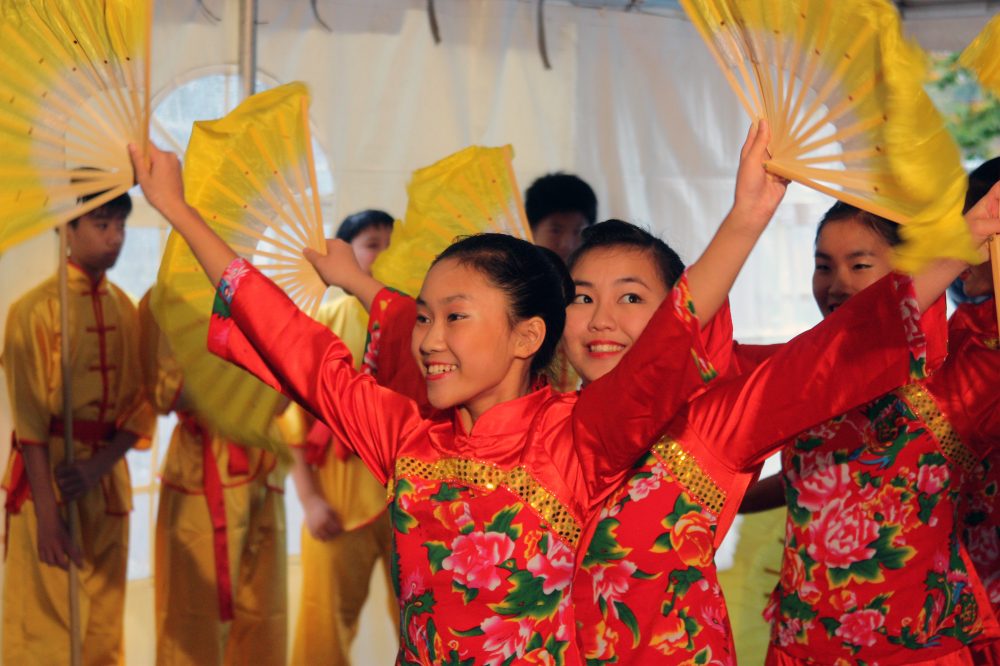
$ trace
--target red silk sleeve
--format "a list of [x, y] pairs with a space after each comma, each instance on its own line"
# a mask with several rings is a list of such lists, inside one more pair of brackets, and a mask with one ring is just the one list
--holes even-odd
[[431, 409], [427, 398], [426, 383], [411, 350], [411, 338], [416, 319], [416, 303], [411, 297], [384, 287], [374, 298], [369, 318], [369, 342], [366, 351], [363, 371], [372, 374], [378, 383], [416, 401], [425, 415]]
[[982, 457], [1000, 447], [1000, 391], [997, 386], [1000, 375], [1000, 347], [993, 300], [982, 303], [961, 305], [953, 316], [949, 331], [949, 355], [943, 366], [924, 383], [940, 409], [963, 442], [976, 456]]
[[251, 267], [239, 279], [238, 288], [232, 288], [229, 307], [218, 299], [209, 332], [209, 350], [245, 368], [270, 385], [296, 400], [328, 425], [336, 437], [358, 454], [381, 483], [386, 483], [393, 470], [393, 463], [400, 440], [421, 422], [416, 402], [376, 384], [373, 378], [354, 370], [350, 351], [332, 332], [300, 311], [277, 286]]
[[688, 426], [730, 474], [752, 468], [774, 453], [781, 442], [812, 426], [836, 416], [909, 382], [914, 371], [923, 371], [927, 340], [920, 328], [922, 320], [916, 312], [911, 279], [892, 274], [858, 294], [816, 326], [783, 345], [765, 361], [743, 376], [713, 385], [711, 389], [691, 402], [688, 412]]

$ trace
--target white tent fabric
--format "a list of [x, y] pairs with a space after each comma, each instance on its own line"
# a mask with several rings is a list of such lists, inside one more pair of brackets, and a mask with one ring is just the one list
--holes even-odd
[[[663, 236], [687, 261], [693, 261], [729, 208], [740, 144], [749, 124], [692, 26], [682, 18], [593, 10], [561, 4], [546, 6], [546, 30], [552, 70], [544, 70], [536, 44], [535, 3], [512, 0], [440, 0], [436, 3], [442, 43], [434, 45], [423, 0], [327, 0], [318, 4], [330, 33], [315, 21], [309, 1], [259, 0], [258, 67], [268, 80], [304, 80], [312, 88], [315, 134], [332, 167], [333, 192], [324, 203], [331, 227], [348, 212], [378, 206], [400, 216], [405, 208], [405, 184], [411, 172], [469, 144], [514, 144], [515, 166], [522, 188], [547, 171], [564, 170], [579, 174], [594, 186], [600, 201], [599, 216], [632, 220]], [[747, 341], [784, 339], [818, 320], [809, 290], [813, 228], [828, 199], [794, 187], [734, 289], [732, 301], [738, 336]], [[194, 0], [157, 3], [154, 31], [153, 99], [162, 100], [171, 89], [209, 71], [231, 70], [237, 58], [237, 1], [205, 0], [205, 6], [222, 19], [215, 23]], [[162, 221], [139, 200], [131, 222], [132, 236], [112, 277], [132, 287], [137, 298], [155, 276]], [[53, 239], [46, 236], [0, 257], [0, 318], [19, 295], [55, 270]], [[133, 575], [149, 575], [150, 540], [133, 531]], [[8, 443], [11, 420], [7, 399], [0, 399], [0, 442]], [[150, 497], [141, 503], [149, 517], [156, 502]], [[157, 464], [147, 459], [140, 463], [149, 471]], [[149, 526], [145, 515], [135, 527]]]

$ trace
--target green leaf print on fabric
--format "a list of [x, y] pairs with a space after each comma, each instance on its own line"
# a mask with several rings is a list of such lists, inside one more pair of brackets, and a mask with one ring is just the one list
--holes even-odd
[[513, 505], [505, 508], [498, 512], [492, 517], [491, 522], [487, 524], [484, 531], [505, 534], [515, 541], [520, 537], [522, 530], [521, 526], [517, 525], [513, 525], [513, 521], [518, 515], [521, 509], [521, 505]]
[[529, 571], [516, 571], [507, 579], [512, 588], [501, 603], [490, 606], [493, 611], [501, 615], [520, 617], [529, 617], [537, 619], [545, 619], [556, 611], [563, 596], [558, 590], [546, 595], [543, 590], [544, 579], [535, 577]]

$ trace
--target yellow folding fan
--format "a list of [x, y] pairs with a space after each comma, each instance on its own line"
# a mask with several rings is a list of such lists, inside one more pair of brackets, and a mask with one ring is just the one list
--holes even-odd
[[751, 118], [767, 118], [772, 129], [770, 171], [900, 223], [904, 242], [896, 257], [899, 268], [913, 271], [932, 258], [945, 255], [972, 261], [976, 255], [961, 214], [966, 182], [957, 147], [923, 88], [927, 68], [926, 57], [919, 47], [903, 38], [898, 13], [889, 0], [680, 0]]
[[[195, 123], [185, 158], [184, 181], [186, 198], [225, 241], [282, 287], [301, 309], [313, 313], [326, 287], [301, 252], [306, 247], [326, 252], [308, 121], [308, 92], [303, 84], [292, 83], [250, 97], [223, 119]], [[198, 414], [222, 434], [244, 444], [274, 449], [281, 447], [270, 424], [281, 399], [278, 394], [242, 370], [207, 353], [207, 330], [215, 292], [187, 244], [177, 233], [171, 233], [151, 300], [152, 310], [184, 372], [186, 392]]]
[[996, 14], [988, 23], [984, 29], [963, 52], [959, 59], [959, 63], [975, 73], [981, 85], [1000, 97], [1000, 14]]
[[386, 285], [415, 296], [419, 291], [426, 273], [435, 257], [458, 237], [484, 232], [499, 232], [530, 240], [531, 234], [524, 212], [520, 193], [512, 167], [513, 149], [510, 145], [501, 147], [468, 147], [414, 173], [408, 187], [408, 205], [404, 219], [394, 227], [389, 248], [378, 256], [372, 268], [373, 275]]
[[4, 56], [0, 60], [0, 179], [4, 184], [0, 196], [0, 252], [30, 236], [70, 220], [129, 190], [134, 180], [126, 144], [146, 145], [149, 120], [149, 61], [152, 8], [150, 0], [6, 0], [0, 4], [0, 42]]

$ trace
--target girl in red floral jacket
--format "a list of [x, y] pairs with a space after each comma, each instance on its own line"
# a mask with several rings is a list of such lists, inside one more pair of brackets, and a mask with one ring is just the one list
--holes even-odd
[[[784, 192], [785, 183], [765, 174], [762, 167], [769, 133], [763, 124], [748, 141], [734, 208], [701, 260], [680, 279], [650, 322], [650, 334], [636, 343], [618, 368], [580, 394], [559, 394], [532, 381], [549, 361], [562, 332], [567, 294], [554, 264], [527, 242], [496, 234], [474, 236], [454, 244], [435, 261], [420, 292], [412, 349], [419, 361], [433, 412], [424, 419], [416, 402], [384, 388], [353, 369], [347, 348], [328, 330], [301, 313], [275, 285], [241, 260], [184, 201], [177, 157], [150, 147], [148, 164], [133, 150], [136, 175], [150, 203], [183, 235], [219, 290], [209, 341], [210, 347], [306, 405], [358, 454], [389, 489], [395, 541], [394, 564], [401, 607], [400, 663], [500, 664], [518, 660], [546, 663], [582, 663], [575, 639], [570, 584], [586, 520], [692, 392], [715, 373], [704, 359], [695, 307], [710, 317], [721, 304], [736, 274]], [[326, 257], [309, 254], [323, 276], [335, 271], [342, 256], [335, 241]]]
[[[704, 394], [693, 399], [603, 507], [594, 537], [575, 581], [574, 597], [583, 652], [589, 664], [735, 663], [729, 624], [713, 560], [757, 464], [774, 451], [786, 437], [907, 382], [912, 368], [923, 368], [924, 340], [918, 313], [937, 298], [963, 266], [947, 259], [917, 278], [912, 292], [910, 279], [894, 274], [853, 299], [837, 314], [791, 342], [753, 370], [729, 380], [715, 380]], [[647, 325], [682, 265], [676, 254], [661, 241], [625, 222], [607, 221], [585, 231], [584, 242], [570, 262], [577, 295], [568, 309], [564, 343], [568, 358], [587, 383], [612, 372]], [[717, 369], [728, 367], [732, 336], [725, 335], [709, 341], [709, 356]]]
[[[985, 589], [961, 538], [960, 493], [964, 483], [985, 457], [993, 454], [1000, 439], [1000, 397], [995, 388], [1000, 367], [995, 316], [987, 307], [976, 306], [964, 311], [972, 325], [952, 328], [948, 358], [930, 377], [910, 384], [792, 438], [783, 452], [784, 497], [788, 513], [781, 577], [768, 610], [774, 624], [768, 664], [862, 664], [886, 666], [901, 664], [970, 665], [995, 648], [1000, 630]], [[889, 244], [853, 221], [839, 221], [819, 231], [814, 291], [823, 314], [828, 316], [861, 283], [887, 271]], [[1000, 187], [994, 187], [967, 217], [987, 216], [995, 224], [1000, 204]], [[872, 247], [864, 255], [857, 254], [857, 246], [866, 242]]]

